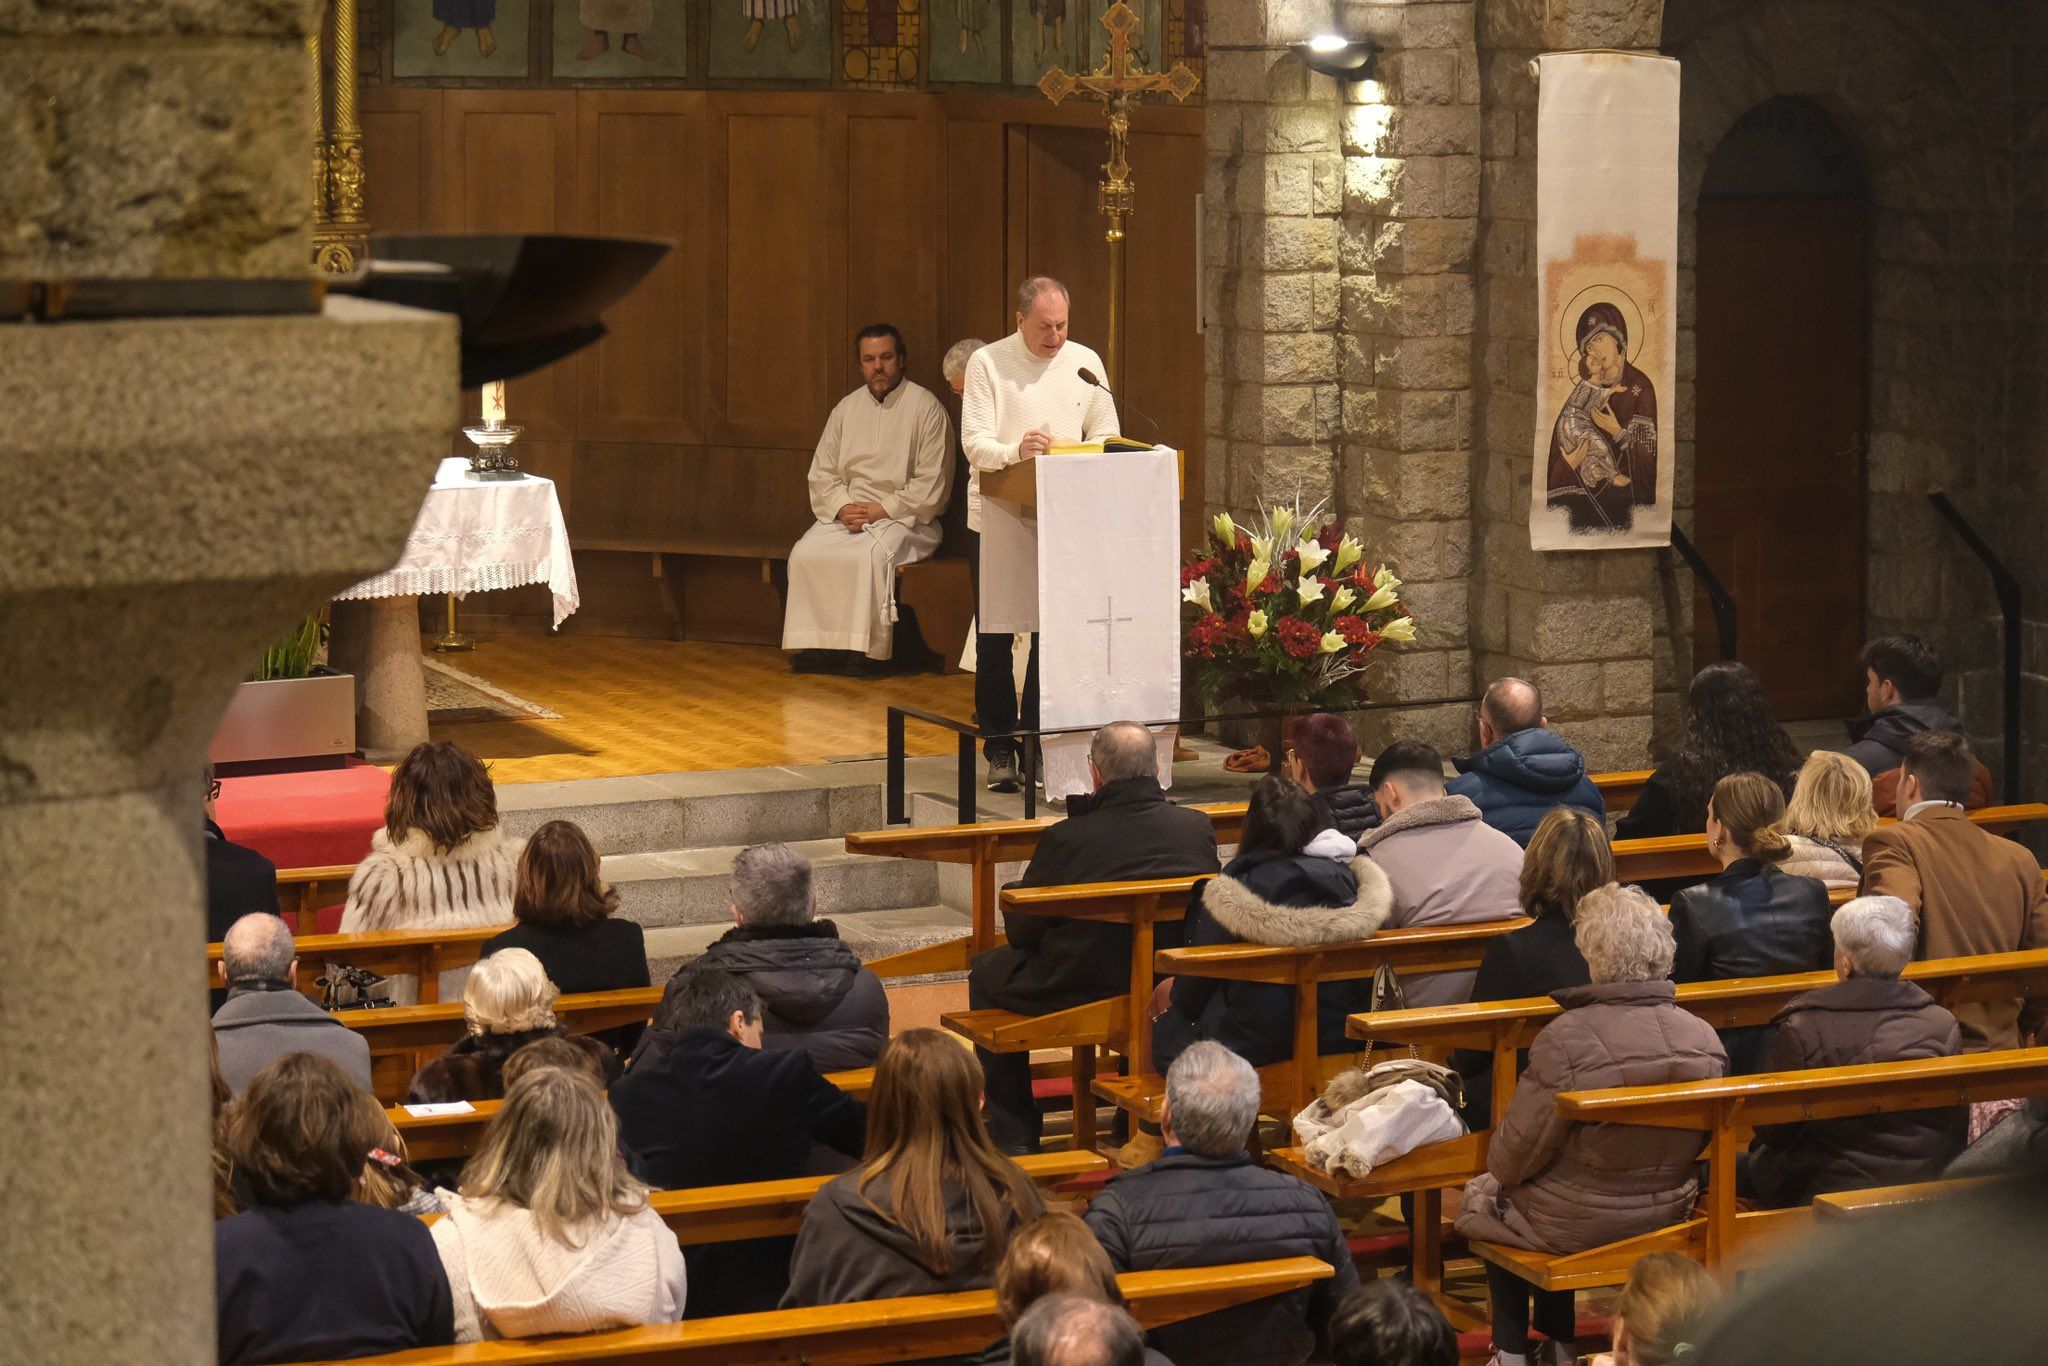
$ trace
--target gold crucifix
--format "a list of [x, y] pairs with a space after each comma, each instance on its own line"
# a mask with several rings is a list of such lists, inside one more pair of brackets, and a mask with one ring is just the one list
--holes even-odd
[[1135, 187], [1129, 173], [1128, 149], [1129, 107], [1132, 96], [1159, 89], [1184, 102], [1201, 80], [1179, 60], [1166, 73], [1146, 72], [1133, 66], [1131, 37], [1141, 20], [1124, 0], [1114, 0], [1100, 21], [1109, 34], [1109, 50], [1094, 72], [1075, 76], [1056, 66], [1046, 71], [1037, 86], [1055, 105], [1077, 92], [1103, 100], [1109, 123], [1109, 157], [1102, 167], [1105, 178], [1099, 183], [1101, 212], [1110, 220], [1106, 235], [1110, 256], [1110, 268], [1106, 365], [1112, 387], [1121, 387], [1121, 354], [1123, 262], [1126, 218], [1133, 212]]

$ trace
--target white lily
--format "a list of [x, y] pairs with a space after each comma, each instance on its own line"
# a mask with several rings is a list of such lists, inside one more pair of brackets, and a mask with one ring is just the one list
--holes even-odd
[[1256, 591], [1269, 575], [1271, 566], [1269, 560], [1262, 558], [1255, 558], [1248, 567], [1246, 578], [1246, 594]]
[[1330, 552], [1318, 542], [1311, 539], [1302, 539], [1295, 548], [1300, 560], [1300, 567], [1305, 572], [1313, 571], [1319, 568], [1328, 560]]
[[1416, 637], [1416, 631], [1411, 618], [1403, 616], [1390, 622], [1379, 632], [1382, 639], [1404, 642], [1413, 642]]
[[1251, 537], [1251, 543], [1252, 555], [1255, 560], [1271, 563], [1275, 541], [1271, 535], [1264, 537]]
[[1345, 648], [1347, 643], [1343, 635], [1335, 631], [1328, 631], [1322, 637], [1319, 644], [1320, 653], [1335, 653]]
[[1399, 599], [1393, 587], [1377, 588], [1360, 609], [1364, 612], [1370, 612], [1382, 610], [1392, 605]]
[[1331, 610], [1333, 614], [1342, 612], [1356, 601], [1356, 593], [1350, 586], [1340, 586], [1331, 598]]
[[1195, 605], [1206, 611], [1213, 611], [1209, 581], [1205, 578], [1197, 578], [1183, 588], [1183, 602]]
[[1332, 572], [1340, 577], [1363, 557], [1362, 546], [1353, 538], [1347, 534], [1341, 538]]
[[1250, 636], [1255, 639], [1261, 638], [1265, 633], [1268, 627], [1268, 617], [1263, 611], [1253, 611], [1248, 614], [1246, 622], [1246, 628]]
[[1212, 524], [1218, 542], [1225, 547], [1235, 546], [1238, 530], [1230, 515], [1226, 512], [1218, 513]]
[[1309, 575], [1302, 575], [1296, 583], [1295, 588], [1301, 603], [1305, 605], [1322, 599], [1324, 595], [1324, 588], [1321, 580]]
[[1373, 580], [1375, 588], [1393, 590], [1398, 589], [1402, 582], [1390, 569], [1383, 565], [1374, 573]]
[[1274, 541], [1284, 543], [1294, 523], [1294, 513], [1292, 509], [1284, 508], [1274, 508], [1269, 517], [1269, 526]]

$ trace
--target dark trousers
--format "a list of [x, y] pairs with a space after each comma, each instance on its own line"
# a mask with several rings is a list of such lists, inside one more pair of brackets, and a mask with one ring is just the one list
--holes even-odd
[[1574, 1292], [1534, 1290], [1527, 1282], [1489, 1262], [1486, 1267], [1489, 1292], [1491, 1325], [1494, 1347], [1501, 1352], [1526, 1356], [1530, 1352], [1531, 1298], [1534, 1302], [1534, 1327], [1553, 1341], [1572, 1342], [1576, 1331]]
[[[985, 735], [1018, 729], [1035, 730], [1039, 724], [1039, 636], [1032, 633], [1020, 715], [1012, 654], [1012, 636], [1007, 633], [988, 633], [976, 629], [975, 721]], [[981, 567], [981, 538], [978, 532], [968, 532], [971, 585], [979, 619]], [[984, 754], [992, 759], [1001, 754], [1014, 758], [1020, 753], [1017, 740], [1003, 738], [984, 741]]]
[[[1043, 1118], [1033, 1099], [1029, 1052], [993, 1053], [976, 1047], [975, 1052], [984, 1074], [984, 1108], [992, 1139], [1003, 1149], [1039, 1149], [1043, 1133]], [[969, 1008], [975, 1010], [995, 1008], [997, 1003], [989, 999], [969, 976]]]

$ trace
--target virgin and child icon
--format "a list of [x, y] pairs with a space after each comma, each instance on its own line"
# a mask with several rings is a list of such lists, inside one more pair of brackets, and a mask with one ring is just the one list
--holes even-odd
[[1628, 294], [1611, 286], [1588, 288], [1561, 311], [1560, 323], [1577, 315], [1568, 346], [1559, 338], [1573, 384], [1552, 426], [1547, 475], [1547, 503], [1566, 513], [1572, 534], [1627, 533], [1632, 527], [1635, 508], [1656, 505], [1658, 477], [1658, 413], [1655, 385], [1632, 361], [1631, 336], [1639, 350], [1644, 337], [1642, 312]]

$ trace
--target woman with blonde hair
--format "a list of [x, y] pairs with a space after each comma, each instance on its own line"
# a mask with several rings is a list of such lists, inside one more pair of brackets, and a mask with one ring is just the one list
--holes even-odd
[[[1123, 1308], [1127, 1305], [1108, 1256], [1082, 1218], [1070, 1213], [1052, 1211], [1023, 1226], [1012, 1239], [994, 1278], [997, 1308], [1007, 1334], [973, 1359], [972, 1366], [1011, 1366], [1012, 1348], [1008, 1333], [1027, 1310], [1044, 1297], [1067, 1294]], [[1164, 1357], [1148, 1348], [1145, 1354], [1146, 1366], [1171, 1366]]]
[[[1613, 857], [1602, 819], [1581, 808], [1561, 805], [1550, 810], [1538, 824], [1526, 847], [1519, 883], [1521, 908], [1534, 923], [1490, 942], [1476, 976], [1471, 999], [1476, 1002], [1543, 996], [1590, 981], [1585, 961], [1573, 939], [1573, 922], [1580, 899], [1588, 892], [1615, 880]], [[1491, 1124], [1492, 1055], [1484, 1050], [1455, 1050], [1452, 1061], [1465, 1080], [1465, 1119], [1475, 1131]]]
[[891, 1041], [878, 1063], [868, 1108], [867, 1139], [863, 1163], [823, 1187], [807, 1207], [796, 1241], [784, 1307], [832, 1304], [988, 1287], [1016, 1229], [1043, 1212], [1036, 1189], [990, 1139], [981, 1111], [982, 1075], [973, 1055], [954, 1038], [933, 1028], [910, 1029]]
[[[1669, 914], [1676, 945], [1672, 978], [1677, 983], [1778, 975], [1831, 968], [1835, 952], [1830, 927], [1832, 909], [1825, 885], [1816, 878], [1789, 875], [1781, 867], [1791, 852], [1783, 794], [1775, 780], [1757, 773], [1735, 773], [1721, 779], [1714, 787], [1706, 818], [1707, 849], [1722, 863], [1723, 872], [1712, 880], [1674, 893]], [[1721, 1037], [1727, 1051], [1731, 1076], [1759, 1071], [1770, 1034], [1769, 1025], [1723, 1030]]]
[[1658, 1252], [1640, 1258], [1632, 1265], [1626, 1284], [1612, 1306], [1612, 1352], [1594, 1358], [1594, 1366], [1680, 1366], [1692, 1356], [1706, 1324], [1722, 1299], [1721, 1285], [1698, 1261], [1673, 1252]]
[[1862, 875], [1862, 844], [1878, 823], [1871, 777], [1861, 764], [1840, 752], [1816, 751], [1808, 756], [1798, 775], [1787, 810], [1786, 825], [1792, 850], [1781, 867], [1788, 875], [1818, 878], [1829, 887], [1857, 887]]
[[479, 960], [462, 989], [468, 1034], [416, 1072], [406, 1096], [409, 1104], [496, 1099], [504, 1095], [503, 1067], [523, 1046], [543, 1038], [560, 1037], [591, 1053], [604, 1069], [607, 1084], [618, 1077], [621, 1068], [611, 1050], [587, 1036], [573, 1035], [556, 1020], [551, 1008], [559, 993], [532, 952], [513, 947]]
[[647, 1203], [647, 1188], [632, 1178], [617, 1158], [617, 1122], [603, 1094], [586, 1074], [544, 1066], [519, 1077], [486, 1132], [482, 1147], [463, 1169], [460, 1194], [446, 1196], [447, 1215], [430, 1230], [452, 1292], [457, 1342], [582, 1332], [678, 1321], [684, 1316], [686, 1270], [676, 1236]]

